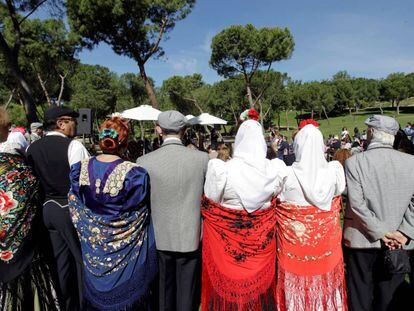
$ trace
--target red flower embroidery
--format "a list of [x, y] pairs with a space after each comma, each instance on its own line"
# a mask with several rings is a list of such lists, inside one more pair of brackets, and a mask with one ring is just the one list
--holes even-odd
[[0, 240], [3, 240], [4, 239], [6, 235], [6, 231], [5, 230], [1, 230], [0, 233]]
[[18, 203], [13, 197], [13, 196], [12, 192], [5, 192], [2, 190], [0, 190], [0, 216], [2, 216], [8, 214], [10, 210], [15, 208], [16, 206], [17, 208]]
[[13, 257], [13, 252], [9, 250], [5, 251], [0, 252], [0, 259], [4, 261], [8, 261], [12, 259]]

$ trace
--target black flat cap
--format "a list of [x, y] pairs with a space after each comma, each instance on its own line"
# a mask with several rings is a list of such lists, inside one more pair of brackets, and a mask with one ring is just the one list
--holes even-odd
[[76, 118], [79, 116], [79, 113], [70, 108], [66, 107], [53, 107], [46, 109], [44, 113], [44, 120], [45, 122], [59, 118], [65, 116]]

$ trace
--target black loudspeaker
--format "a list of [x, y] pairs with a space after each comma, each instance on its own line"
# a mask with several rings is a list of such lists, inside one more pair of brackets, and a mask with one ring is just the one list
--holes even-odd
[[77, 131], [76, 136], [83, 135], [92, 135], [93, 127], [93, 113], [91, 109], [85, 108], [81, 108], [78, 110], [79, 116], [77, 119]]

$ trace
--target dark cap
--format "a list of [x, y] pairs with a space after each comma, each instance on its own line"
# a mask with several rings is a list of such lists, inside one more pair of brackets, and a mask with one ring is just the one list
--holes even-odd
[[53, 120], [55, 120], [58, 118], [65, 116], [76, 118], [79, 116], [79, 113], [70, 108], [66, 107], [53, 107], [46, 109], [44, 113], [44, 120], [45, 122]]
[[380, 115], [373, 115], [365, 121], [366, 125], [373, 128], [387, 133], [395, 136], [399, 129], [399, 123], [393, 118], [388, 116]]
[[163, 129], [178, 132], [187, 125], [187, 120], [185, 116], [179, 112], [174, 110], [168, 110], [170, 111], [166, 111], [159, 114], [157, 124]]

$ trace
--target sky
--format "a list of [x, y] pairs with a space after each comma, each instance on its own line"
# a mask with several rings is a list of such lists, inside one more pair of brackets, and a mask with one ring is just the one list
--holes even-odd
[[[165, 52], [165, 58], [149, 61], [146, 65], [147, 74], [153, 78], [158, 87], [164, 80], [175, 75], [190, 75], [194, 73], [202, 73], [205, 82], [212, 83], [222, 79], [209, 65], [211, 51], [210, 46], [212, 37], [223, 29], [231, 25], [244, 25], [250, 23], [257, 27], [288, 27], [295, 39], [295, 49], [290, 59], [272, 64], [274, 70], [285, 72], [295, 80], [307, 81], [329, 79], [338, 71], [343, 70], [356, 77], [379, 78], [384, 77], [393, 72], [414, 72], [414, 0], [408, 0], [266, 0], [197, 0], [192, 12], [183, 20], [178, 22], [166, 41], [161, 44]], [[127, 72], [138, 72], [138, 68], [133, 60], [115, 54], [106, 44], [101, 44], [91, 51], [85, 50], [80, 53], [79, 57], [83, 63], [104, 65], [119, 74]]]

